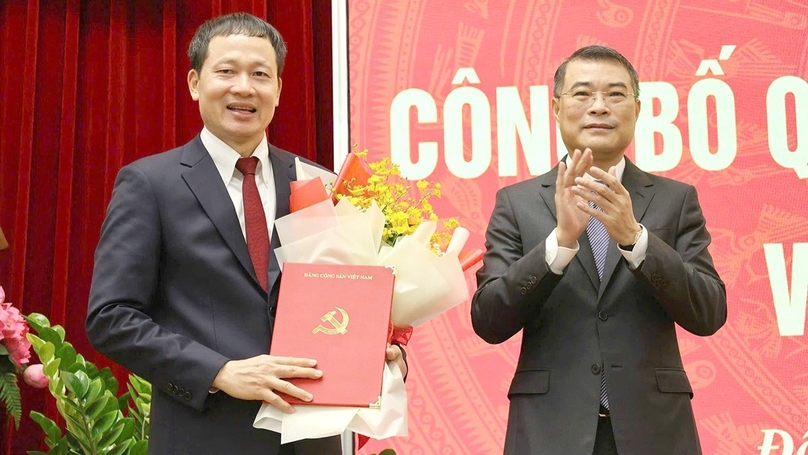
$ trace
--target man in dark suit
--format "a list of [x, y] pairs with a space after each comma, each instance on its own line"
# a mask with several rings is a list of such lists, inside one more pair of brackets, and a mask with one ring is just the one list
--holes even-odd
[[[312, 395], [285, 380], [289, 378], [321, 378], [315, 359], [269, 356], [269, 351], [279, 288], [280, 269], [273, 253], [264, 261], [256, 261], [251, 234], [263, 230], [264, 249], [280, 246], [272, 227], [275, 219], [289, 213], [289, 183], [296, 179], [293, 154], [268, 144], [265, 133], [279, 100], [286, 47], [275, 27], [249, 14], [232, 14], [208, 21], [198, 29], [188, 50], [192, 68], [187, 75], [191, 97], [197, 101], [205, 129], [192, 141], [180, 147], [124, 166], [118, 175], [96, 253], [86, 327], [90, 342], [101, 352], [152, 383], [150, 454], [340, 454], [339, 436], [281, 446], [278, 433], [253, 428], [252, 423], [263, 400], [289, 413], [295, 410], [274, 391], [310, 401]], [[263, 212], [257, 224], [241, 199], [254, 189], [261, 198], [253, 199]], [[406, 371], [399, 347], [390, 347], [387, 356]], [[255, 170], [237, 171], [241, 157], [254, 164]]]
[[559, 67], [555, 75], [553, 110], [569, 155], [547, 174], [499, 190], [486, 236], [486, 251], [471, 309], [474, 331], [489, 343], [501, 343], [523, 329], [521, 352], [509, 393], [510, 405], [505, 454], [590, 454], [653, 455], [701, 453], [691, 402], [692, 390], [681, 360], [674, 325], [704, 337], [715, 333], [726, 321], [726, 292], [708, 251], [710, 238], [694, 187], [643, 172], [623, 156], [632, 139], [640, 108], [638, 77], [633, 67], [618, 51], [598, 45], [581, 48]]

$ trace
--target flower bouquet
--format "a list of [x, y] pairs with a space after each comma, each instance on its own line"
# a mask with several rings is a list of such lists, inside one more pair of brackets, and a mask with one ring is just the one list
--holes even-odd
[[47, 386], [48, 380], [44, 377], [41, 364], [28, 365], [31, 355], [31, 344], [27, 338], [29, 327], [26, 321], [17, 308], [13, 307], [10, 302], [6, 302], [4, 289], [0, 286], [0, 399], [3, 403], [8, 414], [13, 418], [18, 429], [21, 416], [21, 398], [16, 376], [22, 375], [25, 382], [33, 387], [40, 388]]
[[[440, 197], [440, 185], [424, 181], [410, 182], [400, 177], [398, 167], [387, 158], [371, 163], [364, 162], [367, 151], [350, 153], [337, 176], [297, 160], [296, 167], [298, 181], [293, 182], [290, 203], [291, 214], [278, 219], [275, 224], [282, 246], [274, 250], [279, 263], [315, 263], [388, 266], [396, 268], [388, 342], [406, 345], [413, 328], [468, 299], [464, 270], [480, 260], [483, 252], [463, 249], [469, 234], [455, 219], [440, 220], [433, 210], [430, 201], [434, 197]], [[364, 436], [379, 439], [407, 434], [407, 403], [402, 374], [395, 362], [387, 362], [383, 378], [381, 408], [352, 408], [314, 405], [298, 406], [294, 414], [284, 414], [269, 404], [262, 405], [253, 426], [281, 433], [282, 444], [301, 439], [328, 437], [349, 430]]]

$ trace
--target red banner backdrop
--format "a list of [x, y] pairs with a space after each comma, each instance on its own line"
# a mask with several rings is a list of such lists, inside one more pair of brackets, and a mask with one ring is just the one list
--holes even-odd
[[[349, 0], [349, 60], [351, 141], [371, 151], [371, 159], [391, 155], [408, 176], [442, 182], [445, 197], [438, 208], [445, 216], [457, 214], [472, 233], [471, 243], [481, 248], [496, 189], [550, 170], [562, 152], [549, 106], [553, 72], [566, 56], [585, 44], [613, 46], [633, 62], [641, 77], [643, 107], [634, 145], [627, 155], [643, 169], [696, 185], [713, 239], [711, 253], [728, 288], [729, 321], [717, 334], [707, 339], [680, 332], [681, 351], [695, 394], [694, 405], [705, 454], [805, 455], [808, 444], [808, 338], [805, 320], [808, 273], [808, 3], [794, 1], [569, 1]], [[502, 451], [508, 406], [506, 394], [520, 348], [516, 338], [497, 346], [487, 345], [472, 332], [468, 303], [416, 329], [410, 349], [410, 437], [370, 443], [363, 454], [391, 445], [404, 454], [494, 454]]]

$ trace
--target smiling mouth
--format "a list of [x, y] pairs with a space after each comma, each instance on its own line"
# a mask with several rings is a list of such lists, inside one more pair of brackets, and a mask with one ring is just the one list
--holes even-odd
[[235, 112], [246, 113], [253, 113], [257, 112], [257, 109], [249, 107], [241, 106], [227, 106], [227, 109]]

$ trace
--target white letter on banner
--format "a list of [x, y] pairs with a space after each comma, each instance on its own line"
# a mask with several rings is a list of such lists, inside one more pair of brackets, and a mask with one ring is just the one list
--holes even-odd
[[[808, 450], [808, 441], [802, 443], [798, 449], [797, 453], [794, 455], [806, 455], [806, 454]], [[804, 439], [808, 438], [808, 432], [805, 432], [807, 433], [803, 436], [803, 440]]]
[[[491, 117], [489, 100], [482, 91], [474, 87], [464, 86], [452, 90], [447, 97], [444, 104], [444, 141], [445, 160], [449, 171], [458, 178], [473, 179], [483, 174], [490, 166], [492, 154], [491, 137]], [[470, 110], [471, 148], [471, 161], [466, 161], [464, 157], [464, 148], [463, 129], [464, 125], [463, 112], [465, 104], [469, 106]]]
[[410, 155], [411, 140], [410, 135], [410, 108], [416, 107], [418, 123], [437, 123], [437, 108], [433, 96], [424, 90], [412, 88], [399, 92], [392, 101], [390, 109], [390, 127], [391, 161], [399, 166], [403, 177], [414, 180], [423, 179], [429, 176], [435, 170], [438, 160], [438, 142], [423, 142], [418, 144], [418, 156], [416, 163], [412, 161]]
[[[667, 82], [646, 82], [641, 85], [640, 98], [643, 108], [640, 112], [635, 131], [635, 158], [637, 166], [648, 172], [655, 172], [671, 170], [678, 165], [682, 157], [683, 145], [681, 132], [673, 123], [678, 116], [679, 108], [679, 100], [677, 92], [674, 86]], [[662, 146], [658, 154], [655, 149], [655, 133], [659, 133], [662, 139]], [[654, 99], [659, 100], [660, 110], [659, 115], [654, 116]]]
[[[700, 167], [709, 171], [718, 171], [728, 168], [736, 157], [737, 149], [737, 140], [735, 106], [734, 94], [728, 84], [720, 80], [711, 78], [701, 80], [695, 83], [688, 94], [688, 114], [689, 146], [693, 160]], [[714, 154], [710, 152], [708, 130], [707, 99], [711, 95], [715, 101], [716, 119], [717, 149]]]
[[805, 332], [806, 308], [808, 300], [808, 262], [808, 243], [795, 243], [793, 247], [791, 283], [791, 292], [789, 297], [789, 287], [787, 277], [783, 244], [763, 244], [772, 292], [775, 311], [779, 331], [781, 336], [802, 336]]
[[517, 154], [516, 137], [519, 137], [528, 170], [531, 176], [546, 173], [550, 168], [549, 110], [547, 108], [549, 102], [547, 86], [530, 86], [530, 125], [528, 123], [517, 87], [500, 87], [496, 88], [497, 104], [497, 148], [498, 176], [517, 176]]
[[[808, 441], [801, 443], [795, 455], [806, 455], [806, 454], [808, 450]], [[807, 436], [808, 438], [808, 433], [806, 433], [803, 437], [804, 440]]]
[[[768, 89], [767, 96], [768, 139], [771, 156], [778, 164], [784, 167], [794, 169], [800, 179], [808, 178], [808, 82], [798, 77], [792, 76], [784, 76], [775, 80]], [[786, 99], [788, 92], [794, 95], [797, 144], [796, 150], [791, 151], [788, 146]]]
[[[793, 441], [790, 435], [786, 431], [775, 429], [763, 429], [764, 439], [760, 447], [756, 447], [761, 451], [759, 455], [793, 455]], [[783, 442], [783, 449], [780, 453], [772, 452], [772, 450], [780, 449], [780, 445], [773, 445], [775, 435], [780, 436]]]

